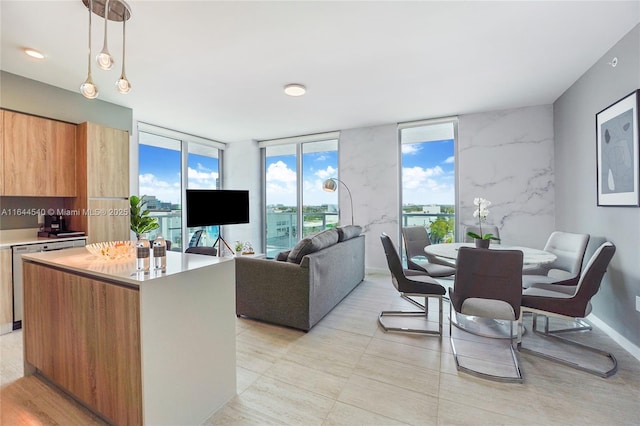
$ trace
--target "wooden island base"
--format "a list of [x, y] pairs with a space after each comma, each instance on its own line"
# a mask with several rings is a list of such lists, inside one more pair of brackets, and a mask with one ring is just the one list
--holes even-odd
[[39, 253], [24, 256], [24, 330], [25, 374], [39, 373], [109, 422], [117, 425], [164, 424], [201, 424], [236, 394], [235, 359], [235, 271], [233, 259], [169, 252], [167, 273], [136, 274], [128, 264], [113, 264], [111, 268], [95, 261], [84, 248], [56, 252]]

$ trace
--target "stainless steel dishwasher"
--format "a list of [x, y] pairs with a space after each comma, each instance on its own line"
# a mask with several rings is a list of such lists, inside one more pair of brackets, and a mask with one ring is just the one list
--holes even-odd
[[22, 258], [23, 254], [60, 250], [83, 246], [86, 244], [86, 239], [69, 240], [15, 245], [12, 246], [12, 271], [13, 293], [13, 331], [21, 328], [23, 316], [23, 281]]

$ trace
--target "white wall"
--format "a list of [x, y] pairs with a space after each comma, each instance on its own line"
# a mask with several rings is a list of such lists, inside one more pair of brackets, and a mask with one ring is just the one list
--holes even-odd
[[235, 241], [250, 242], [256, 252], [261, 252], [264, 235], [263, 214], [262, 180], [263, 172], [262, 167], [261, 154], [256, 141], [245, 141], [228, 144], [223, 153], [223, 189], [242, 190], [249, 190], [250, 224], [229, 225], [222, 227], [222, 235], [232, 248]]

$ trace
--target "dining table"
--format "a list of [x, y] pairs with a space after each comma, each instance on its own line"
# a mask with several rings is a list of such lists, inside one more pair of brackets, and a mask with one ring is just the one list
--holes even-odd
[[[523, 267], [531, 267], [554, 262], [557, 258], [555, 254], [543, 250], [527, 247], [498, 244], [492, 243], [489, 248], [495, 250], [519, 250], [523, 252]], [[462, 247], [475, 247], [475, 243], [443, 243], [439, 244], [432, 244], [425, 247], [424, 250], [426, 254], [447, 259], [454, 260], [457, 258], [458, 250]]]
[[[508, 321], [465, 315], [453, 311], [454, 315], [450, 319], [453, 325], [468, 332], [485, 337], [501, 339], [512, 339], [510, 322]], [[554, 254], [543, 250], [522, 246], [517, 246], [491, 243], [489, 249], [494, 250], [519, 250], [523, 252], [523, 270], [533, 267], [554, 262], [558, 257]], [[425, 247], [424, 251], [427, 255], [434, 256], [455, 262], [458, 252], [461, 247], [475, 247], [475, 243], [441, 243], [439, 244], [432, 244]], [[450, 277], [446, 279], [437, 279], [444, 285], [454, 287]], [[522, 326], [521, 331], [523, 335], [526, 331], [525, 328]]]

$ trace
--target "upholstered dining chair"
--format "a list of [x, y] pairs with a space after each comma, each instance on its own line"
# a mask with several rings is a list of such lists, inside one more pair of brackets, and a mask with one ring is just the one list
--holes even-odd
[[[467, 247], [461, 247], [458, 252], [457, 263], [457, 270], [453, 288], [449, 288], [450, 306], [450, 338], [457, 369], [473, 375], [497, 381], [523, 383], [523, 378], [515, 348], [520, 340], [520, 328], [522, 288], [521, 288], [523, 257], [522, 251], [516, 250], [496, 250]], [[460, 362], [451, 326], [454, 321], [452, 317], [456, 313], [469, 316], [510, 321], [510, 349], [515, 375], [498, 375], [463, 366]]]
[[535, 283], [553, 284], [575, 286], [579, 279], [584, 257], [590, 237], [589, 234], [583, 234], [555, 231], [549, 237], [543, 250], [555, 254], [557, 259], [554, 262], [523, 270], [523, 288], [528, 288]]
[[203, 230], [196, 230], [192, 236], [189, 242], [188, 246], [191, 247], [197, 247], [202, 236]]
[[[617, 371], [617, 361], [613, 355], [594, 347], [559, 336], [558, 333], [581, 332], [591, 329], [590, 325], [585, 327], [582, 321], [591, 311], [591, 298], [598, 292], [604, 275], [616, 249], [612, 242], [604, 242], [594, 253], [585, 267], [576, 286], [538, 283], [523, 291], [522, 302], [522, 310], [533, 314], [533, 330], [537, 335], [566, 344], [576, 346], [603, 356], [608, 359], [612, 366], [607, 370], [599, 370], [581, 365], [574, 359], [568, 359], [531, 349], [524, 346], [524, 339], [520, 346], [521, 350], [543, 358], [603, 377], [609, 377]], [[577, 327], [573, 327], [556, 330], [549, 330], [549, 315], [577, 323]], [[538, 315], [544, 318], [544, 331], [538, 331]]]
[[[383, 246], [389, 269], [391, 273], [392, 282], [394, 286], [404, 299], [421, 309], [418, 311], [381, 311], [378, 318], [379, 323], [385, 331], [410, 332], [437, 335], [442, 337], [443, 321], [443, 297], [446, 292], [445, 288], [424, 272], [404, 269], [400, 257], [396, 248], [389, 236], [385, 233], [382, 233], [380, 238]], [[428, 304], [429, 298], [437, 298], [439, 307], [439, 315], [438, 330], [423, 329], [407, 327], [394, 327], [385, 323], [384, 317], [393, 316], [422, 316], [427, 317], [429, 310]], [[410, 297], [424, 297], [424, 305], [415, 301]]]
[[454, 265], [446, 265], [444, 260], [438, 263], [433, 263], [431, 258], [435, 258], [435, 256], [427, 256], [424, 251], [425, 247], [431, 243], [425, 226], [402, 227], [402, 234], [404, 243], [408, 269], [424, 272], [433, 277], [446, 277], [454, 275], [456, 270]]
[[216, 247], [202, 246], [197, 246], [193, 247], [188, 247], [185, 251], [185, 253], [198, 254], [213, 256], [217, 256], [217, 251]]
[[[482, 234], [492, 234], [492, 236], [498, 238], [498, 240], [492, 240], [491, 244], [500, 244], [500, 240], [499, 229], [496, 225], [482, 225]], [[473, 238], [467, 235], [467, 232], [472, 232], [479, 235], [480, 233], [480, 227], [477, 225], [464, 225], [464, 242], [469, 243], [475, 242]]]

